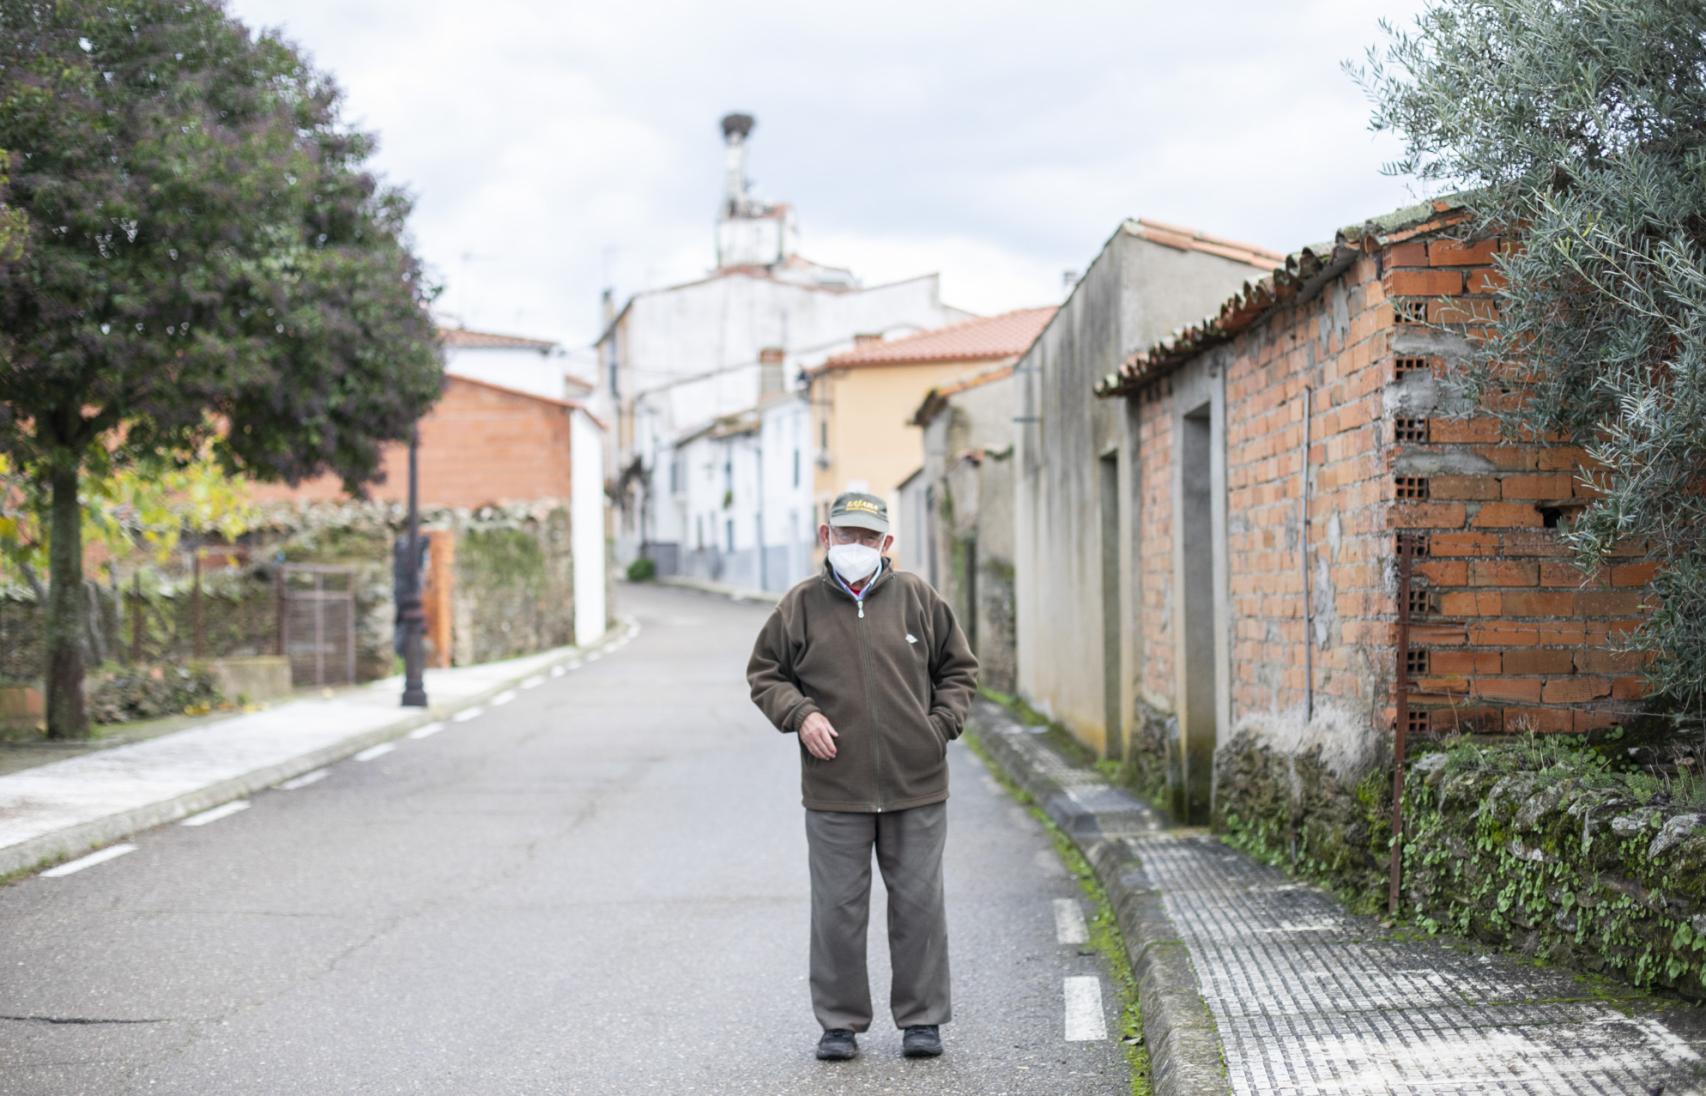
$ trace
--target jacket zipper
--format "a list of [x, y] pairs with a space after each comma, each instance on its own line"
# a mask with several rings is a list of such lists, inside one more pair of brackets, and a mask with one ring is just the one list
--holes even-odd
[[[869, 640], [864, 624], [858, 626], [860, 649], [868, 711], [872, 722], [871, 752], [873, 779], [873, 788], [877, 797], [873, 806], [875, 814], [884, 811], [881, 781], [881, 768], [878, 758], [881, 722], [876, 716], [875, 698], [871, 688], [874, 673], [871, 661]], [[858, 620], [864, 621], [863, 596], [853, 596], [858, 608]], [[876, 585], [884, 576], [880, 569], [878, 575], [863, 592], [866, 597]]]

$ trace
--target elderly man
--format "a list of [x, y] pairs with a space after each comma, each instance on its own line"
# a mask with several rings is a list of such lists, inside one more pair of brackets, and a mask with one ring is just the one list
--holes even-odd
[[888, 932], [892, 966], [891, 1011], [909, 1058], [941, 1054], [940, 1025], [950, 1019], [950, 987], [942, 870], [948, 788], [946, 745], [960, 734], [975, 688], [977, 663], [949, 606], [923, 578], [896, 570], [885, 555], [893, 543], [883, 499], [850, 491], [837, 498], [818, 534], [827, 555], [822, 573], [795, 586], [782, 599], [757, 638], [747, 670], [753, 701], [780, 732], [798, 734], [812, 895], [810, 982], [815, 1015], [823, 1029], [816, 1057], [827, 1060], [851, 1059], [858, 1053], [855, 1033], [866, 1031], [874, 1018], [866, 965], [866, 943], [873, 849], [888, 892]]

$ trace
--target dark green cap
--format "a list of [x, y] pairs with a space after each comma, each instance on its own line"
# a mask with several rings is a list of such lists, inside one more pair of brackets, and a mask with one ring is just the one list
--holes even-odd
[[837, 496], [831, 507], [828, 524], [833, 527], [859, 527], [887, 534], [890, 529], [886, 503], [882, 498], [865, 492], [849, 491]]

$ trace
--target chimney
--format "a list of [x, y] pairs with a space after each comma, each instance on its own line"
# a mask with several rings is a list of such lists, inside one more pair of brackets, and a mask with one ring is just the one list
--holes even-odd
[[760, 350], [760, 398], [783, 392], [785, 350], [780, 347], [765, 347]]
[[748, 204], [746, 169], [746, 140], [755, 125], [754, 116], [742, 113], [730, 113], [721, 119], [721, 127], [725, 143], [725, 186], [724, 217], [733, 217], [745, 212]]

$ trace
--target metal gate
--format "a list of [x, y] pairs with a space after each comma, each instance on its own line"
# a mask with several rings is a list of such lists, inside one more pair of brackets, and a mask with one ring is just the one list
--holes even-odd
[[320, 686], [356, 683], [355, 598], [355, 569], [336, 565], [292, 564], [284, 566], [281, 573], [280, 635], [283, 652], [289, 661], [293, 686]]

